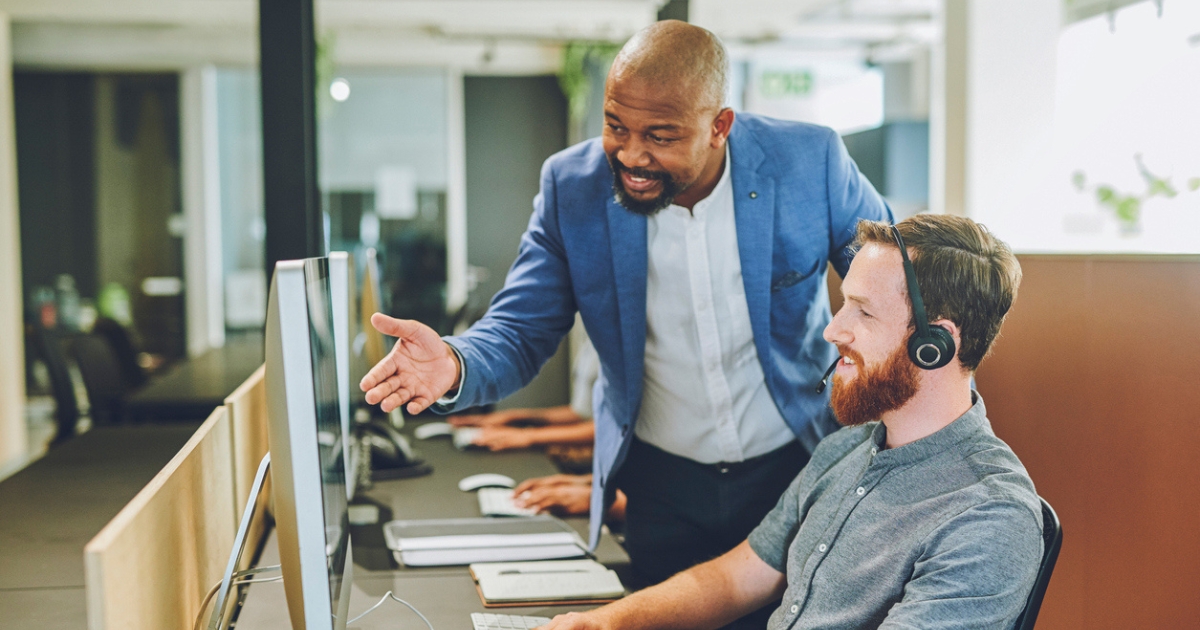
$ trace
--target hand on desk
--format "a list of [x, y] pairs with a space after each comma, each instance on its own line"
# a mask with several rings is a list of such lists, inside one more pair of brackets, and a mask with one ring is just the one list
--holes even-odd
[[514, 491], [514, 503], [519, 507], [533, 508], [540, 512], [551, 512], [560, 515], [583, 515], [589, 513], [591, 494], [591, 475], [560, 475], [529, 479], [518, 485]]
[[[525, 480], [514, 489], [514, 502], [517, 506], [533, 508], [540, 513], [550, 512], [562, 516], [587, 515], [590, 509], [592, 475], [567, 475], [560, 474]], [[618, 490], [613, 504], [606, 513], [606, 521], [624, 521], [626, 496]]]
[[548, 624], [541, 626], [535, 630], [607, 630], [609, 624], [604, 623], [596, 616], [594, 611], [590, 611], [583, 613], [573, 612], [554, 617]]
[[433, 329], [417, 321], [396, 319], [376, 312], [371, 319], [372, 325], [382, 333], [397, 338], [396, 343], [384, 359], [370, 370], [360, 383], [360, 387], [366, 394], [365, 399], [368, 404], [380, 404], [383, 411], [387, 413], [405, 403], [410, 414], [418, 414], [459, 385], [460, 368], [456, 354]]

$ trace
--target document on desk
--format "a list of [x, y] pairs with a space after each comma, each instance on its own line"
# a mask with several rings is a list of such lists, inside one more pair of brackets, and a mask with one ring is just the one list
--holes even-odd
[[384, 524], [385, 538], [397, 561], [406, 566], [433, 566], [466, 565], [477, 562], [523, 561], [587, 557], [586, 545], [576, 532], [560, 519], [546, 516], [538, 516], [519, 519], [497, 518], [477, 518], [395, 521]]
[[476, 582], [481, 599], [485, 606], [497, 606], [569, 604], [591, 604], [611, 601], [624, 595], [625, 590], [616, 573], [592, 559], [529, 562], [475, 563], [470, 565], [470, 570]]

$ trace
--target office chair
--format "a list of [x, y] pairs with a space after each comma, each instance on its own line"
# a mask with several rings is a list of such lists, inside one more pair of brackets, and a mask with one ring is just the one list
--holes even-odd
[[1034, 585], [1030, 593], [1023, 611], [1017, 620], [1013, 630], [1033, 630], [1039, 610], [1058, 557], [1062, 542], [1062, 531], [1061, 524], [1056, 513], [1044, 498], [1039, 497], [1043, 515], [1043, 529], [1044, 549], [1043, 556]]
[[104, 317], [98, 317], [93, 325], [92, 333], [103, 337], [109, 344], [114, 353], [127, 387], [131, 390], [139, 388], [149, 382], [149, 376], [137, 360], [138, 352], [130, 332], [120, 323], [110, 318]]
[[130, 388], [125, 381], [116, 352], [104, 337], [94, 334], [87, 334], [78, 337], [72, 345], [73, 352], [87, 391], [92, 421], [94, 426], [112, 425], [122, 421], [124, 417], [124, 399]]
[[76, 432], [76, 425], [80, 415], [77, 401], [66, 358], [63, 349], [64, 341], [56, 331], [44, 329], [39, 322], [34, 321], [29, 329], [29, 340], [32, 351], [44, 361], [48, 371], [52, 396], [55, 402], [55, 418], [57, 429], [55, 436], [51, 444], [57, 445], [73, 437]]

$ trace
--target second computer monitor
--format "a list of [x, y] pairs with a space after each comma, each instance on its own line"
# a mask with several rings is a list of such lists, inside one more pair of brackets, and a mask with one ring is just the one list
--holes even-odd
[[269, 296], [265, 344], [267, 401], [275, 515], [281, 567], [292, 628], [308, 630], [345, 630], [352, 570], [349, 536], [343, 432], [334, 319], [327, 258], [277, 262]]

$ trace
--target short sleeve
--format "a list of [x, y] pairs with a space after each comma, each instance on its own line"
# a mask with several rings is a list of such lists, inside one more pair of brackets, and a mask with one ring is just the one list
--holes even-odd
[[964, 511], [937, 528], [925, 541], [921, 556], [914, 565], [912, 578], [906, 583], [901, 601], [892, 607], [880, 628], [888, 630], [989, 629], [1008, 630], [1022, 610], [1035, 579], [1042, 555], [1041, 527], [1027, 507], [1011, 502], [991, 501]]
[[749, 545], [764, 562], [781, 573], [786, 573], [787, 558], [788, 550], [799, 529], [799, 488], [802, 472], [792, 482], [772, 510], [750, 534], [748, 538]]

